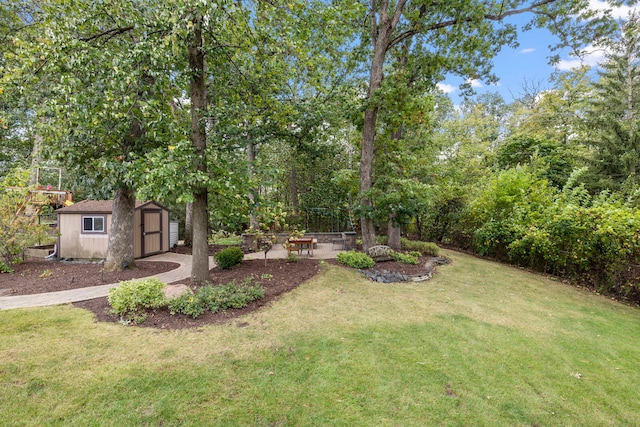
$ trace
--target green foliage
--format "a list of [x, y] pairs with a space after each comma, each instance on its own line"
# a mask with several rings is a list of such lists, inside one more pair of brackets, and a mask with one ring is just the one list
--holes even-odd
[[[418, 257], [413, 253], [404, 253], [391, 250], [390, 254], [391, 258], [395, 261], [402, 263], [407, 264], [417, 265], [419, 261]], [[419, 251], [418, 254], [420, 254]]]
[[234, 266], [239, 264], [243, 261], [244, 254], [241, 248], [237, 247], [228, 247], [216, 253], [214, 256], [216, 263], [221, 269], [229, 269]]
[[588, 206], [581, 206], [559, 202], [548, 209], [536, 224], [529, 224], [522, 236], [512, 242], [509, 246], [509, 257], [511, 261], [531, 268], [575, 279], [601, 293], [615, 296], [633, 303], [640, 303], [640, 288], [638, 284], [638, 274], [634, 266], [640, 262], [640, 214], [637, 210], [625, 207], [617, 203], [608, 201]]
[[375, 261], [371, 257], [364, 253], [351, 250], [346, 252], [341, 252], [337, 254], [336, 258], [339, 263], [346, 265], [353, 268], [364, 269], [373, 267], [375, 265]]
[[414, 224], [415, 230], [412, 230], [423, 240], [452, 244], [465, 249], [471, 247], [471, 237], [465, 224], [465, 214], [468, 207], [468, 189], [452, 183], [452, 185], [432, 186], [426, 202], [426, 209], [418, 217], [419, 221]]
[[640, 179], [638, 173], [640, 169], [640, 128], [638, 121], [640, 110], [640, 14], [636, 11], [631, 14], [626, 22], [621, 22], [615, 40], [608, 40], [608, 49], [598, 71], [599, 79], [594, 85], [590, 93], [591, 103], [585, 115], [585, 124], [589, 129], [586, 142], [591, 149], [592, 155], [590, 166], [592, 177], [589, 187], [593, 194], [606, 190], [611, 190], [629, 194], [640, 185]]
[[545, 139], [536, 135], [516, 135], [511, 137], [499, 146], [496, 155], [496, 160], [500, 168], [504, 169], [511, 168], [521, 165], [531, 165], [540, 177], [547, 180], [556, 188], [561, 189], [565, 184], [571, 172], [572, 162], [572, 158], [575, 154], [569, 152], [566, 145], [554, 140]]
[[205, 308], [199, 295], [192, 292], [186, 292], [175, 298], [169, 299], [168, 306], [171, 314], [179, 313], [196, 318], [204, 312]]
[[[17, 214], [18, 208], [25, 200], [23, 193], [14, 192], [10, 190], [4, 193], [0, 192], [0, 260], [7, 266], [16, 263], [22, 262], [23, 254], [26, 249], [41, 242], [48, 242], [54, 238], [48, 233], [51, 229], [46, 226], [37, 223], [37, 217], [22, 214]], [[0, 180], [0, 189], [4, 183]]]
[[264, 297], [264, 289], [259, 285], [237, 285], [233, 282], [228, 284], [207, 288], [207, 292], [202, 294], [201, 297], [204, 305], [213, 313], [224, 310], [241, 308], [253, 301]]
[[13, 269], [2, 260], [0, 260], [0, 273], [13, 273]]
[[[405, 250], [418, 252], [419, 254], [423, 254], [433, 256], [438, 256], [440, 249], [435, 243], [411, 240], [405, 238], [401, 238], [401, 242], [402, 246]], [[411, 255], [417, 256], [421, 256], [414, 253]]]
[[237, 245], [242, 245], [242, 237], [228, 232], [224, 230], [219, 230], [212, 233], [210, 240], [213, 244], [220, 245], [228, 246]]
[[195, 293], [186, 293], [169, 301], [169, 307], [171, 314], [179, 313], [191, 316], [195, 318], [202, 314], [206, 310], [215, 313], [229, 309], [236, 309], [244, 307], [251, 302], [264, 297], [264, 288], [258, 284], [252, 284], [255, 280], [253, 276], [250, 276], [244, 280], [243, 284], [239, 285], [232, 283], [214, 286], [210, 284], [200, 287]]
[[468, 219], [469, 223], [475, 227], [474, 238], [475, 248], [480, 254], [503, 259], [507, 258], [509, 244], [521, 236], [525, 225], [537, 219], [542, 211], [552, 204], [554, 191], [545, 180], [538, 178], [529, 167], [518, 166], [518, 167], [498, 172], [495, 176], [490, 176], [471, 204]]
[[294, 239], [298, 238], [302, 238], [306, 232], [306, 230], [299, 230], [295, 227], [291, 229], [289, 233], [289, 238], [294, 238]]
[[276, 233], [279, 231], [287, 228], [287, 218], [288, 214], [283, 204], [279, 202], [277, 203], [265, 203], [258, 208], [255, 212], [256, 219], [260, 225], [261, 230]]
[[[375, 240], [377, 245], [387, 245], [388, 241], [388, 236], [384, 235], [377, 235]], [[360, 245], [363, 242], [359, 242]]]
[[109, 290], [108, 301], [112, 308], [111, 312], [116, 315], [119, 315], [124, 321], [134, 323], [142, 323], [147, 317], [146, 310], [151, 309], [156, 309], [166, 305], [167, 301], [163, 291], [165, 284], [159, 280], [154, 278], [147, 278], [145, 279], [137, 279], [121, 282], [119, 286]]

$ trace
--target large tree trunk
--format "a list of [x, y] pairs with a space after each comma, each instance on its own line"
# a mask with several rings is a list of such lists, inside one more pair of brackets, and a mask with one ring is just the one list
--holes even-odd
[[[203, 49], [202, 26], [202, 18], [195, 18], [193, 28], [192, 41], [188, 51], [189, 68], [191, 76], [190, 89], [191, 113], [191, 140], [196, 153], [195, 164], [196, 171], [207, 174], [205, 113], [206, 105], [205, 62]], [[197, 185], [192, 192], [194, 197], [192, 223], [192, 262], [191, 281], [196, 284], [209, 279], [208, 232], [207, 186]]]
[[111, 222], [109, 226], [109, 236], [107, 256], [104, 268], [107, 271], [119, 271], [134, 265], [134, 251], [133, 247], [134, 235], [134, 230], [135, 192], [129, 186], [124, 186], [116, 190], [114, 198]]
[[[367, 99], [367, 107], [364, 114], [360, 168], [360, 203], [364, 212], [361, 218], [362, 245], [365, 252], [371, 247], [375, 245], [375, 228], [373, 218], [373, 203], [369, 193], [373, 184], [372, 174], [378, 107], [374, 99], [377, 90], [381, 87], [383, 79], [383, 66], [388, 47], [391, 34], [395, 26], [394, 21], [386, 14], [378, 25], [374, 25], [373, 36], [374, 51], [371, 66]], [[375, 14], [372, 14], [372, 24], [375, 24]]]
[[185, 209], [185, 228], [184, 241], [184, 245], [191, 247], [193, 244], [193, 224], [192, 220], [193, 212], [193, 202], [187, 202]]
[[368, 108], [365, 112], [361, 153], [360, 170], [360, 203], [364, 213], [361, 217], [362, 248], [365, 252], [371, 247], [375, 245], [375, 229], [373, 219], [373, 204], [370, 196], [368, 193], [371, 189], [372, 183], [373, 148], [375, 137], [375, 131], [377, 116], [377, 108]]
[[388, 229], [388, 240], [387, 245], [393, 249], [397, 251], [401, 250], [401, 227], [394, 223], [396, 214], [394, 213], [389, 214]]

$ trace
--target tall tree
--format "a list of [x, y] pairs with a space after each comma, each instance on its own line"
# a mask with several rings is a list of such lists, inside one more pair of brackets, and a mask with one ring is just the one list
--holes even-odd
[[[203, 41], [202, 26], [203, 16], [195, 16], [190, 37], [190, 43], [188, 49], [188, 58], [190, 79], [189, 94], [191, 101], [191, 139], [195, 153], [194, 161], [196, 172], [205, 175], [207, 171], [206, 150], [206, 94], [205, 55]], [[192, 255], [193, 259], [191, 278], [192, 282], [202, 282], [209, 279], [208, 248], [207, 186], [202, 184], [195, 187], [193, 193], [192, 233], [193, 245]]]
[[607, 53], [598, 73], [599, 79], [594, 85], [595, 91], [587, 119], [590, 130], [588, 140], [589, 144], [593, 149], [593, 161], [590, 165], [596, 176], [595, 191], [604, 189], [617, 190], [625, 185], [627, 191], [635, 191], [640, 185], [640, 16], [636, 13], [632, 13], [626, 22], [622, 23], [617, 38], [609, 44], [610, 49]]
[[134, 2], [123, 0], [108, 5], [87, 1], [70, 3], [62, 1], [41, 2], [20, 14], [28, 21], [30, 32], [22, 31], [12, 35], [11, 42], [14, 47], [13, 64], [13, 89], [18, 90], [25, 87], [22, 82], [40, 81], [49, 84], [42, 104], [29, 104], [37, 135], [42, 136], [44, 153], [75, 173], [76, 180], [90, 189], [90, 196], [102, 198], [115, 197], [105, 269], [120, 269], [133, 264], [133, 230], [130, 226], [135, 204], [135, 189], [139, 174], [135, 167], [136, 159], [171, 135], [172, 127], [166, 118], [169, 106], [162, 98], [172, 92], [171, 76], [158, 46], [167, 29], [154, 19], [153, 7], [142, 8]]
[[397, 48], [409, 39], [412, 43], [411, 54], [423, 56], [436, 76], [450, 71], [467, 77], [482, 77], [492, 81], [496, 79], [490, 73], [491, 59], [503, 45], [515, 46], [517, 30], [515, 26], [504, 22], [509, 16], [531, 12], [535, 17], [527, 26], [547, 27], [555, 34], [561, 37], [561, 46], [574, 41], [584, 43], [593, 40], [594, 31], [597, 35], [611, 26], [606, 18], [598, 19], [586, 8], [587, 2], [578, 0], [570, 1], [548, 0], [532, 1], [516, 0], [500, 2], [490, 2], [471, 0], [443, 2], [400, 0], [391, 2], [387, 0], [371, 0], [368, 11], [370, 52], [368, 84], [363, 123], [360, 170], [361, 216], [363, 243], [364, 250], [375, 244], [375, 233], [370, 192], [373, 184], [372, 170], [378, 115], [381, 105], [384, 69], [389, 51]]

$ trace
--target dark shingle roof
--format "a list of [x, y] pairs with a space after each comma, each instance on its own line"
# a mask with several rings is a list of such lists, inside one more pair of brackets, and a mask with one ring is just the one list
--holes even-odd
[[[113, 200], [82, 200], [70, 206], [58, 209], [54, 212], [62, 214], [83, 213], [108, 214], [112, 212], [113, 208]], [[135, 206], [136, 209], [150, 202], [146, 202], [136, 201]]]

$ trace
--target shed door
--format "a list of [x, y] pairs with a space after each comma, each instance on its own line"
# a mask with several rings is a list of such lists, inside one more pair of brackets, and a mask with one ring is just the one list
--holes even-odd
[[141, 227], [142, 233], [141, 240], [142, 244], [141, 249], [141, 255], [143, 257], [159, 253], [163, 251], [162, 244], [162, 210], [158, 209], [143, 209], [141, 212]]

